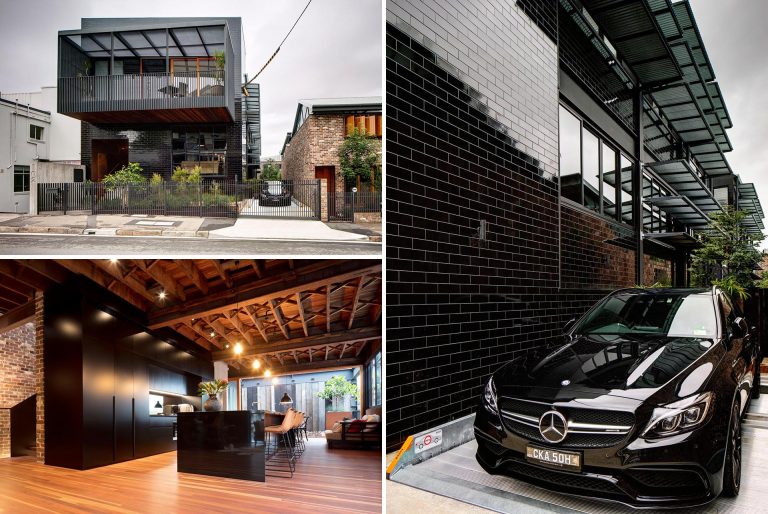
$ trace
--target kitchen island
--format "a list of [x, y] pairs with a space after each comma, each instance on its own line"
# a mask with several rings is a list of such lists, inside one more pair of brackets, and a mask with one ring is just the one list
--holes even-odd
[[220, 412], [199, 412], [179, 413], [177, 417], [178, 431], [177, 472], [183, 472], [265, 482], [264, 414], [247, 411], [222, 411]]

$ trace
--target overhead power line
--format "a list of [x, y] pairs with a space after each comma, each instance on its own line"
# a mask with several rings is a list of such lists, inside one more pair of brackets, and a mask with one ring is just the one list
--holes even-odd
[[247, 86], [257, 78], [272, 61], [278, 53], [283, 45], [294, 29], [306, 11], [310, 4], [311, 4], [312, 0], [309, 0], [283, 39], [280, 43], [277, 48], [262, 67], [256, 74], [254, 77], [250, 79], [247, 83], [242, 86], [242, 91], [245, 96], [248, 96]]

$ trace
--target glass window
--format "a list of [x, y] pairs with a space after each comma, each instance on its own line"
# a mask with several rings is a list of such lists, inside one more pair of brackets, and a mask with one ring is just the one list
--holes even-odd
[[621, 203], [621, 220], [631, 224], [633, 220], [632, 215], [633, 210], [632, 199], [632, 173], [633, 163], [628, 158], [621, 154], [620, 160], [621, 172], [621, 189], [620, 193]]
[[584, 190], [584, 205], [590, 209], [597, 212], [601, 212], [600, 203], [600, 174], [599, 143], [598, 137], [584, 128], [582, 141], [583, 145], [583, 168]]
[[381, 367], [381, 352], [378, 352], [374, 358], [367, 364], [367, 382], [366, 386], [368, 401], [367, 407], [382, 405], [382, 399], [381, 388], [382, 384]]
[[617, 181], [617, 160], [618, 152], [603, 142], [602, 145], [602, 171], [603, 181], [602, 185], [603, 189], [603, 213], [612, 218], [617, 218], [616, 200], [616, 189], [615, 185]]
[[562, 196], [578, 203], [582, 203], [581, 178], [581, 121], [562, 106], [560, 106], [559, 126], [560, 166], [560, 192]]
[[14, 193], [23, 192], [29, 192], [30, 188], [30, 166], [14, 166]]
[[29, 135], [30, 139], [41, 141], [43, 140], [43, 136], [44, 128], [40, 126], [30, 124], [30, 133]]

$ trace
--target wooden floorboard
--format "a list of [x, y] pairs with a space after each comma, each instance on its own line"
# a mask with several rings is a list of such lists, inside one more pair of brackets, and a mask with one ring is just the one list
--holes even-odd
[[81, 513], [225, 513], [254, 512], [297, 513], [357, 513], [382, 511], [381, 491], [382, 461], [379, 451], [328, 450], [324, 439], [311, 439], [306, 451], [299, 460], [294, 478], [267, 477], [267, 483], [262, 483], [182, 473], [176, 473], [176, 452], [168, 453], [90, 470], [80, 471], [38, 464], [30, 457], [0, 459], [0, 513], [30, 512]]

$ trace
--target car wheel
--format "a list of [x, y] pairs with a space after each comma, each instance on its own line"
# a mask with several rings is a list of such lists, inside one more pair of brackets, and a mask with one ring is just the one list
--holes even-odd
[[722, 495], [728, 497], [734, 497], [739, 494], [741, 477], [741, 459], [742, 455], [741, 448], [742, 444], [741, 437], [741, 424], [739, 406], [738, 401], [735, 401], [732, 408], [731, 419], [729, 428], [723, 479], [723, 488]]
[[751, 393], [751, 397], [755, 399], [760, 397], [760, 392], [761, 374], [760, 367], [762, 359], [758, 355], [756, 366], [755, 379], [754, 377]]

